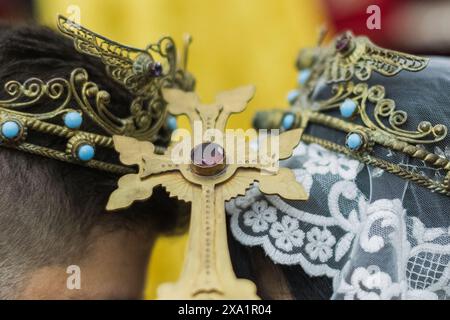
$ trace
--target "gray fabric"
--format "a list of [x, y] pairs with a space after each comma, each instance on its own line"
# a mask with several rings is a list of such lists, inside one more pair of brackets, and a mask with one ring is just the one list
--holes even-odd
[[[430, 121], [433, 125], [443, 124], [450, 128], [450, 59], [442, 57], [431, 57], [428, 67], [420, 72], [402, 72], [393, 77], [387, 77], [374, 73], [371, 79], [367, 82], [369, 86], [378, 85], [384, 86], [386, 90], [386, 97], [395, 101], [398, 110], [402, 110], [408, 113], [408, 121], [402, 128], [408, 130], [415, 131], [420, 121]], [[442, 209], [450, 206], [450, 198], [437, 194], [432, 193], [427, 189], [408, 182], [404, 197], [408, 200], [405, 204], [411, 213], [416, 215], [429, 227], [450, 227], [450, 214], [443, 214]], [[418, 160], [409, 158], [399, 154], [395, 154], [383, 148], [376, 148], [375, 155], [381, 158], [397, 163], [414, 166], [428, 176], [435, 177], [441, 177], [446, 174], [441, 171], [437, 171]], [[315, 136], [321, 137], [343, 145], [345, 141], [345, 134], [341, 133], [312, 124], [308, 128], [307, 132]], [[388, 174], [387, 178], [371, 180], [374, 184], [382, 183], [379, 187], [373, 186], [372, 195], [375, 199], [399, 190], [403, 190], [400, 185], [395, 188], [389, 188], [391, 180], [395, 180], [394, 176]], [[437, 153], [450, 158], [450, 133], [442, 142], [422, 146], [431, 152]], [[319, 99], [328, 96], [330, 91], [330, 86], [323, 86], [317, 89], [315, 98]], [[339, 111], [333, 111], [332, 115], [339, 117]], [[369, 184], [367, 180], [357, 182], [364, 185]], [[376, 196], [380, 189], [381, 194]]]
[[[305, 185], [310, 194], [310, 199], [305, 202], [285, 201], [277, 197], [261, 195], [255, 187], [244, 196], [230, 202], [226, 208], [231, 217], [231, 230], [236, 239], [245, 245], [263, 247], [269, 257], [276, 263], [302, 266], [306, 272], [313, 276], [326, 275], [333, 278], [334, 299], [450, 299], [450, 198], [430, 191], [406, 180], [323, 149], [319, 146], [302, 144], [284, 165], [295, 170], [297, 179]], [[386, 90], [386, 97], [395, 101], [397, 108], [408, 113], [409, 119], [403, 128], [414, 131], [422, 120], [450, 126], [450, 59], [433, 57], [426, 69], [418, 73], [402, 72], [398, 76], [387, 78], [374, 73], [368, 85], [383, 85]], [[432, 177], [444, 174], [433, 169], [422, 162], [378, 147], [375, 151], [376, 156], [407, 166]], [[315, 125], [310, 125], [307, 133], [341, 144], [345, 142], [345, 134]], [[450, 157], [450, 140], [448, 136], [442, 143], [424, 146], [429, 150]], [[315, 92], [315, 99], [327, 97], [330, 88], [324, 85]], [[338, 116], [337, 110], [333, 115]]]

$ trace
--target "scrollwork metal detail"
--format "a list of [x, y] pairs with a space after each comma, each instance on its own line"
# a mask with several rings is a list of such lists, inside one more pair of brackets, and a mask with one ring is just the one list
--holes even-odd
[[[394, 135], [398, 140], [418, 144], [429, 144], [441, 141], [447, 136], [448, 130], [446, 126], [442, 124], [433, 125], [428, 122], [419, 122], [416, 132], [400, 128], [407, 123], [408, 115], [405, 111], [397, 109], [395, 101], [391, 99], [386, 98], [385, 88], [380, 85], [370, 86], [365, 83], [354, 84], [353, 82], [346, 82], [344, 83], [336, 84], [333, 89], [334, 95], [329, 99], [318, 103], [319, 107], [317, 111], [321, 112], [337, 108], [347, 99], [351, 99], [357, 103], [358, 111], [359, 116], [366, 127], [375, 130], [380, 130], [387, 134]], [[368, 110], [371, 104], [373, 106], [372, 111]]]
[[[113, 97], [96, 83], [91, 81], [87, 71], [83, 68], [74, 69], [68, 78], [56, 78], [48, 80], [31, 78], [23, 82], [12, 80], [4, 85], [4, 99], [0, 101], [0, 120], [18, 119], [23, 125], [23, 129], [66, 138], [70, 147], [76, 138], [82, 136], [94, 146], [113, 148], [112, 135], [123, 135], [146, 141], [168, 142], [171, 134], [167, 129], [162, 130], [166, 120], [166, 104], [162, 95], [162, 88], [178, 88], [192, 91], [195, 82], [192, 76], [185, 70], [186, 58], [183, 70], [177, 66], [177, 53], [174, 41], [169, 37], [164, 37], [142, 50], [122, 45], [97, 34], [59, 15], [58, 26], [61, 32], [72, 39], [76, 50], [82, 53], [99, 58], [105, 65], [105, 74], [124, 87], [130, 93], [130, 103], [127, 109], [118, 111], [111, 108]], [[28, 143], [22, 139], [13, 144], [1, 145], [67, 162], [77, 162], [69, 148], [64, 152]], [[81, 121], [88, 119], [99, 129], [92, 132], [69, 128], [64, 122], [65, 115], [73, 112], [81, 113], [82, 117]], [[120, 165], [94, 160], [82, 164], [86, 166], [116, 173], [130, 172], [130, 169]], [[159, 145], [156, 152], [162, 152]]]
[[[309, 79], [299, 86], [297, 98], [290, 113], [295, 115], [296, 119], [288, 130], [298, 127], [305, 129], [311, 123], [331, 128], [351, 135], [356, 134], [360, 139], [351, 146], [337, 145], [330, 141], [307, 135], [302, 136], [304, 141], [310, 143], [317, 143], [333, 151], [344, 153], [370, 165], [373, 165], [406, 179], [410, 180], [441, 194], [450, 195], [450, 161], [419, 146], [441, 142], [448, 136], [448, 127], [443, 124], [433, 124], [428, 121], [420, 121], [415, 129], [407, 129], [409, 120], [408, 113], [397, 106], [396, 101], [389, 98], [385, 87], [380, 85], [369, 85], [367, 82], [375, 71], [382, 76], [391, 77], [403, 71], [416, 72], [423, 70], [428, 64], [429, 59], [381, 48], [375, 45], [367, 37], [356, 37], [349, 32], [337, 37], [332, 45], [324, 48], [320, 47], [301, 51], [297, 63], [299, 70], [309, 69]], [[440, 181], [427, 177], [396, 164], [373, 156], [375, 145], [397, 152], [422, 161], [438, 170], [446, 171], [446, 177]], [[287, 112], [281, 110], [275, 110], [269, 113], [259, 112], [254, 122], [259, 128], [275, 128], [280, 127]], [[319, 84], [332, 86], [330, 97], [323, 100], [316, 99]], [[342, 118], [329, 114], [340, 108]]]
[[329, 58], [326, 60], [324, 73], [327, 81], [332, 82], [350, 81], [354, 77], [362, 81], [367, 81], [371, 76], [374, 71], [384, 76], [394, 76], [403, 70], [410, 71], [418, 71], [422, 70], [427, 66], [429, 59], [408, 54], [379, 47], [374, 44], [366, 37], [355, 37], [351, 32], [347, 32], [336, 39], [333, 46], [328, 50]]

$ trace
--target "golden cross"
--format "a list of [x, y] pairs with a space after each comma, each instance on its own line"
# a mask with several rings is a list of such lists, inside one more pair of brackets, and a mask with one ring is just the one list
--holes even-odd
[[[253, 97], [255, 90], [252, 85], [217, 94], [215, 104], [203, 105], [196, 94], [175, 89], [163, 89], [163, 95], [168, 104], [168, 111], [175, 115], [187, 114], [193, 129], [201, 125], [201, 142], [193, 146], [194, 139], [186, 139], [181, 142], [193, 145], [188, 155], [182, 162], [174, 156], [177, 144], [173, 144], [163, 155], [155, 154], [153, 144], [122, 136], [113, 136], [116, 150], [120, 153], [121, 162], [127, 165], [139, 165], [139, 173], [125, 175], [119, 181], [117, 190], [112, 193], [107, 206], [107, 210], [116, 210], [128, 207], [135, 201], [149, 199], [155, 186], [163, 186], [171, 196], [192, 203], [188, 246], [181, 278], [175, 283], [161, 285], [158, 289], [158, 299], [258, 299], [255, 286], [251, 281], [237, 278], [234, 274], [228, 249], [226, 230], [225, 202], [239, 195], [243, 195], [253, 182], [258, 182], [260, 190], [267, 194], [277, 194], [287, 199], [296, 200], [306, 200], [308, 196], [289, 168], [272, 169], [275, 162], [290, 157], [294, 148], [298, 145], [303, 131], [299, 129], [286, 132], [276, 137], [278, 143], [277, 150], [268, 150], [265, 158], [268, 165], [263, 163], [263, 156], [252, 157], [248, 141], [239, 145], [227, 143], [242, 138], [242, 133], [226, 134], [226, 142], [218, 138], [223, 133], [230, 114], [242, 112]], [[242, 161], [235, 161], [239, 156], [243, 157]], [[272, 141], [273, 137], [268, 136], [267, 141]], [[212, 129], [213, 133], [203, 137]]]

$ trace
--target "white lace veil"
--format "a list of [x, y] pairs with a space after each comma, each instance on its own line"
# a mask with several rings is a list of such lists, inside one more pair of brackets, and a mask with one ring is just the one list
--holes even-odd
[[[315, 145], [302, 144], [296, 150], [294, 156], [283, 164], [294, 170], [298, 179], [311, 195], [307, 202], [285, 201], [276, 196], [264, 196], [254, 187], [243, 196], [229, 202], [226, 207], [230, 220], [231, 232], [237, 241], [246, 246], [261, 246], [269, 258], [279, 265], [299, 265], [311, 276], [327, 276], [333, 279], [333, 299], [450, 299], [450, 198], [430, 191], [412, 182]], [[399, 108], [407, 112], [409, 117], [405, 128], [414, 130], [421, 121], [450, 126], [450, 60], [433, 56], [426, 70], [416, 73], [404, 71], [394, 77], [384, 77], [375, 73], [369, 81], [369, 85], [381, 84], [385, 87], [387, 97], [394, 100]], [[374, 151], [377, 156], [413, 169], [429, 176], [439, 178], [443, 173], [428, 166], [421, 161], [413, 160], [402, 154], [379, 148]], [[332, 130], [314, 125], [310, 125], [307, 133], [341, 144], [345, 143], [345, 135]], [[424, 147], [444, 157], [450, 157], [450, 140], [448, 136], [443, 142]], [[327, 95], [330, 88], [324, 84], [316, 90], [315, 97]]]

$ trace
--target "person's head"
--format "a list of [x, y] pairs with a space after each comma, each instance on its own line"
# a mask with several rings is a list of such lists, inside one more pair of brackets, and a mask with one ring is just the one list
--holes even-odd
[[[160, 233], [170, 233], [182, 229], [186, 218], [184, 204], [169, 198], [165, 191], [157, 189], [149, 202], [137, 204], [126, 210], [110, 214], [104, 210], [109, 196], [117, 186], [118, 176], [87, 168], [0, 147], [0, 299], [49, 299], [82, 298], [94, 299], [123, 298], [139, 298], [142, 292], [148, 259], [155, 237]], [[130, 98], [126, 90], [107, 76], [104, 65], [97, 59], [77, 53], [71, 42], [55, 32], [43, 27], [14, 27], [2, 26], [0, 30], [0, 87], [11, 80], [22, 81], [34, 77], [47, 81], [56, 77], [68, 78], [72, 70], [80, 67], [86, 69], [91, 80], [98, 84], [101, 89], [111, 93], [111, 107], [116, 110], [129, 106]], [[49, 147], [60, 142], [57, 137], [35, 135], [33, 139], [40, 140], [40, 144]], [[78, 285], [77, 279], [82, 288], [73, 290], [72, 285]], [[7, 99], [2, 91], [1, 99]]]
[[[448, 267], [448, 228], [450, 224], [448, 182], [449, 104], [450, 60], [446, 57], [423, 58], [375, 47], [366, 39], [352, 36], [348, 33], [331, 43], [331, 47], [301, 51], [297, 64], [299, 71], [299, 89], [290, 95], [292, 108], [288, 113], [284, 110], [264, 111], [256, 115], [254, 124], [257, 129], [278, 128], [289, 130], [308, 123], [305, 127], [302, 144], [283, 165], [295, 170], [296, 177], [309, 191], [309, 201], [289, 201], [252, 192], [230, 204], [229, 211], [232, 216], [230, 227], [233, 235], [242, 244], [255, 246], [252, 251], [264, 251], [272, 278], [281, 270], [278, 282], [271, 288], [276, 297], [285, 296], [307, 299], [318, 298], [349, 299], [446, 299], [446, 283], [438, 270], [442, 265], [432, 262], [440, 261]], [[252, 262], [256, 256], [254, 252], [247, 259], [249, 274], [262, 274], [266, 268]], [[383, 276], [397, 288], [386, 294], [377, 282]], [[423, 236], [430, 229], [440, 235], [425, 240]], [[372, 242], [375, 238], [383, 240], [376, 245]], [[396, 223], [385, 223], [390, 218]], [[316, 54], [313, 60], [308, 53]], [[258, 277], [268, 283], [265, 277]]]

